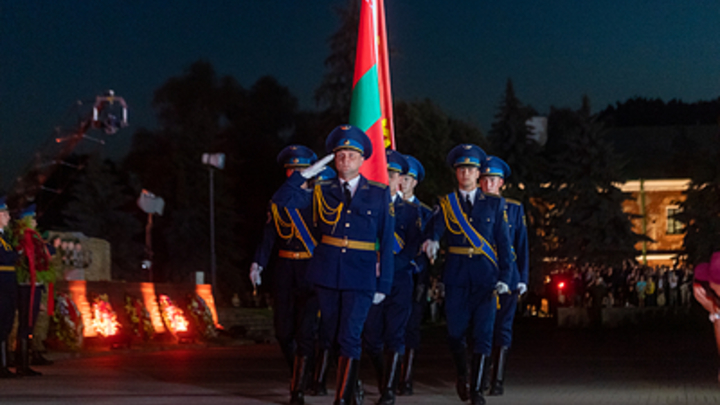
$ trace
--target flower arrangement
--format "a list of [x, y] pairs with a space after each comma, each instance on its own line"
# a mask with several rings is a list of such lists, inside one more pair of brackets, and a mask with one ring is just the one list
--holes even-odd
[[170, 298], [166, 295], [161, 294], [158, 298], [159, 302], [160, 310], [164, 322], [169, 331], [175, 336], [178, 332], [184, 332], [188, 330], [188, 322], [185, 317], [182, 310], [176, 306]]
[[58, 293], [56, 299], [56, 311], [53, 317], [55, 328], [55, 335], [64, 345], [73, 350], [78, 350], [82, 347], [84, 327], [82, 316], [76, 305], [70, 297], [64, 293]]
[[198, 294], [193, 294], [189, 296], [188, 309], [196, 327], [196, 330], [206, 339], [217, 338], [217, 333], [213, 320], [212, 313], [204, 300]]
[[45, 284], [54, 283], [56, 278], [56, 272], [45, 242], [33, 226], [31, 217], [26, 217], [15, 222], [12, 228], [10, 238], [14, 246], [24, 252], [20, 259], [16, 264], [16, 275], [19, 283], [29, 283], [40, 282]]
[[142, 301], [136, 297], [127, 294], [125, 297], [125, 310], [131, 322], [133, 332], [136, 336], [141, 337], [144, 341], [148, 341], [154, 337], [155, 331], [148, 311]]
[[95, 297], [92, 304], [92, 326], [96, 332], [105, 337], [116, 335], [121, 325], [117, 320], [117, 316], [110, 303], [109, 303], [107, 294], [102, 294]]

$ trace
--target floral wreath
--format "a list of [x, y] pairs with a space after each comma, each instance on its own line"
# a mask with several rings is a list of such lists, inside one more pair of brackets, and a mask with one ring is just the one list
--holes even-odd
[[188, 322], [185, 317], [183, 311], [173, 303], [173, 301], [166, 295], [162, 294], [158, 296], [159, 305], [163, 321], [166, 327], [173, 335], [177, 335], [177, 333], [187, 331], [188, 327]]
[[149, 313], [142, 301], [136, 297], [126, 294], [125, 297], [125, 304], [124, 308], [130, 320], [133, 333], [137, 336], [142, 338], [145, 342], [151, 340], [156, 333]]
[[97, 333], [105, 337], [116, 335], [121, 327], [120, 323], [117, 320], [117, 315], [109, 301], [107, 294], [102, 294], [94, 297], [92, 304], [92, 326]]
[[55, 328], [55, 334], [59, 341], [72, 350], [78, 350], [82, 347], [84, 327], [82, 315], [73, 300], [65, 293], [58, 293], [56, 300], [56, 311], [53, 317]]
[[205, 339], [217, 338], [217, 333], [212, 315], [212, 313], [203, 298], [196, 294], [191, 294], [189, 297], [189, 301], [187, 307], [198, 331]]

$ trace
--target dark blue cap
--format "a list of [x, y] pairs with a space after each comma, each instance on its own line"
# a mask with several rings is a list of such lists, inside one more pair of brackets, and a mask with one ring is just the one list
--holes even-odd
[[278, 154], [277, 159], [278, 163], [282, 164], [286, 168], [307, 167], [314, 163], [317, 159], [316, 154], [310, 149], [302, 145], [291, 145], [286, 147]]
[[472, 144], [462, 144], [453, 148], [449, 153], [446, 161], [448, 165], [454, 168], [460, 166], [469, 166], [480, 167], [486, 158], [486, 154], [479, 146]]
[[19, 220], [29, 216], [34, 217], [36, 216], [36, 204], [33, 203], [22, 211], [19, 216]]
[[395, 150], [387, 149], [386, 152], [387, 167], [388, 171], [392, 171], [397, 172], [401, 174], [407, 174], [409, 169], [409, 165], [405, 156]]
[[363, 131], [356, 127], [351, 125], [342, 125], [335, 128], [329, 135], [326, 140], [326, 150], [329, 154], [341, 149], [349, 149], [357, 151], [362, 154], [365, 159], [370, 158], [373, 152], [372, 144], [368, 136]]
[[8, 210], [8, 207], [6, 201], [7, 197], [5, 196], [0, 196], [0, 210]]
[[333, 169], [328, 166], [326, 166], [316, 177], [318, 181], [333, 179], [337, 177], [336, 173]]
[[414, 157], [409, 155], [405, 155], [409, 165], [409, 170], [407, 174], [415, 178], [419, 183], [423, 180], [425, 175], [425, 171], [423, 165]]
[[482, 166], [481, 171], [481, 176], [498, 176], [504, 179], [510, 176], [511, 172], [509, 165], [501, 159], [497, 157], [493, 156], [488, 156]]

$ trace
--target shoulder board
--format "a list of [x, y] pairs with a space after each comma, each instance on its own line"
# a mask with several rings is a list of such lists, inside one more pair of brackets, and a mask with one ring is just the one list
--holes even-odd
[[328, 185], [332, 183], [332, 180], [323, 180], [319, 181], [317, 181], [316, 180], [315, 185], [325, 186]]
[[419, 207], [419, 205], [415, 202], [413, 201], [403, 200], [404, 203], [410, 205], [414, 207]]
[[367, 182], [368, 184], [376, 186], [381, 188], [384, 189], [388, 187], [386, 184], [370, 180], [367, 180]]
[[506, 201], [511, 204], [517, 205], [521, 205], [523, 204], [519, 201], [514, 199], [506, 198]]
[[429, 210], [432, 211], [432, 207], [429, 206], [422, 202], [420, 202], [420, 205], [421, 207]]
[[500, 199], [498, 198], [503, 198], [500, 195], [488, 193], [484, 193], [485, 196]]

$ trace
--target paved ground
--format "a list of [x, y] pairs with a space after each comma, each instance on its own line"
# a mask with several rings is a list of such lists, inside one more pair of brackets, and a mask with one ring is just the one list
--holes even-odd
[[[720, 403], [720, 388], [717, 382], [718, 358], [709, 323], [699, 315], [695, 320], [684, 320], [624, 330], [578, 330], [558, 329], [543, 320], [526, 320], [517, 326], [515, 345], [508, 364], [506, 396], [488, 398], [488, 404], [693, 404]], [[55, 365], [37, 368], [46, 374], [42, 377], [0, 381], [0, 403], [185, 404], [286, 404], [289, 375], [274, 344], [221, 347], [176, 346], [165, 350], [129, 350], [72, 357], [63, 353], [51, 354], [58, 360]], [[418, 356], [415, 396], [398, 398], [397, 404], [460, 404], [454, 392], [454, 377], [442, 327], [427, 328], [422, 353]], [[377, 397], [369, 364], [365, 361], [361, 376], [366, 380], [367, 404], [372, 404]], [[332, 404], [332, 397], [309, 397], [307, 404]]]

